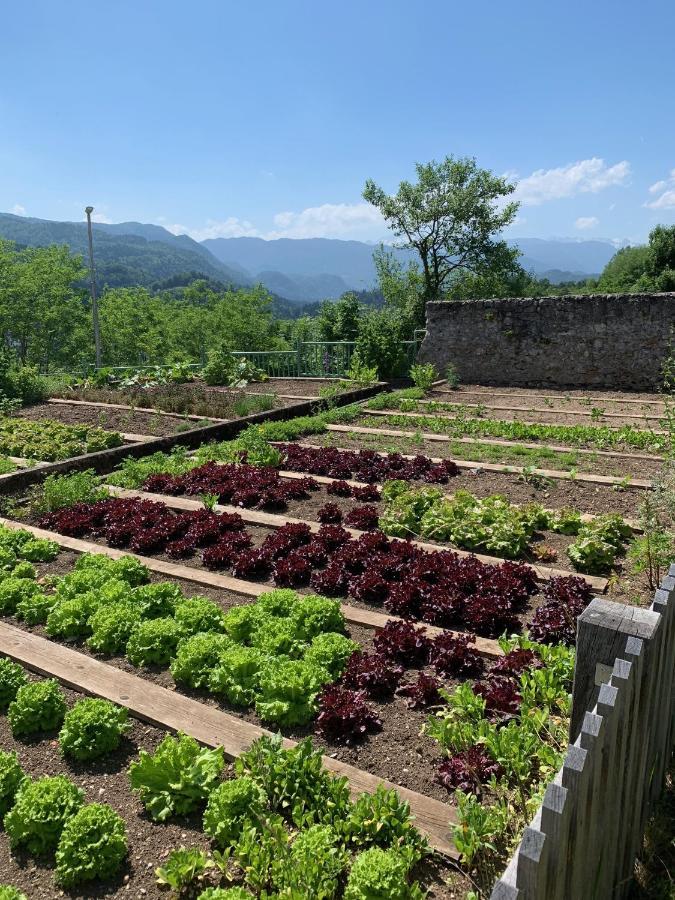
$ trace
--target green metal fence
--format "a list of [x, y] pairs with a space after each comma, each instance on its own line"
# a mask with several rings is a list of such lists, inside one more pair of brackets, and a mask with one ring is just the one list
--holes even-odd
[[[233, 351], [234, 356], [245, 357], [272, 377], [290, 378], [307, 377], [345, 377], [350, 369], [356, 342], [332, 342], [310, 341], [299, 343], [296, 349], [273, 351]], [[424, 334], [424, 330], [417, 330], [412, 340], [403, 341], [402, 345], [406, 361], [406, 373], [414, 363]], [[141, 365], [133, 366], [105, 367], [122, 376], [138, 371], [171, 369], [169, 365]], [[84, 366], [83, 371], [76, 373], [87, 375], [95, 370], [94, 365]], [[197, 370], [202, 367], [192, 363], [189, 368]]]

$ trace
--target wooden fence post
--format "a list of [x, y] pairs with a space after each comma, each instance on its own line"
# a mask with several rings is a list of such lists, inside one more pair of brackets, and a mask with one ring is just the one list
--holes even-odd
[[574, 742], [579, 733], [585, 712], [592, 708], [597, 699], [599, 686], [607, 682], [611, 676], [615, 659], [623, 653], [627, 638], [631, 636], [651, 640], [661, 618], [657, 612], [595, 598], [577, 620], [577, 647], [573, 691], [572, 711], [570, 727], [570, 742]]

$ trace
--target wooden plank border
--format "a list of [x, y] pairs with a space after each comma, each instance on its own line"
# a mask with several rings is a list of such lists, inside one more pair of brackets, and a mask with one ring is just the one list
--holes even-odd
[[[146, 441], [87, 454], [61, 461], [50, 463], [40, 470], [26, 469], [11, 473], [3, 484], [7, 491], [18, 491], [44, 479], [48, 474], [58, 474], [90, 468], [100, 474], [109, 472], [128, 455], [136, 458], [158, 452], [167, 452], [179, 445], [192, 449], [214, 439], [218, 441], [233, 439], [250, 425], [262, 424], [269, 421], [283, 421], [302, 416], [316, 414], [326, 409], [326, 402], [322, 397], [315, 400], [275, 409], [163, 437], [151, 438]], [[386, 384], [379, 383], [373, 386], [348, 391], [335, 397], [333, 403], [337, 406], [348, 405], [368, 398], [388, 389]]]
[[[236, 759], [256, 739], [272, 733], [227, 713], [204, 704], [59, 644], [0, 622], [0, 654], [16, 661], [32, 671], [44, 676], [57, 678], [63, 684], [83, 693], [107, 699], [127, 708], [134, 717], [166, 730], [174, 732], [181, 731], [212, 747], [222, 746], [228, 760]], [[364, 792], [373, 793], [380, 784], [396, 790], [409, 804], [417, 826], [426, 834], [437, 851], [453, 859], [458, 859], [458, 854], [449, 836], [449, 823], [457, 822], [454, 810], [448, 805], [383, 779], [329, 756], [323, 756], [323, 765], [335, 774], [347, 777], [352, 795], [356, 797]], [[296, 747], [296, 742], [284, 739], [284, 747]]]
[[[77, 538], [71, 537], [5, 518], [0, 518], [0, 525], [15, 529], [27, 530], [37, 537], [52, 540], [62, 548], [81, 553], [98, 553], [115, 560], [125, 556], [131, 556], [143, 563], [150, 571], [167, 577], [224, 590], [245, 597], [254, 598], [272, 589], [270, 585], [238, 579], [227, 575], [215, 573], [202, 568], [194, 568], [114, 548]], [[352, 624], [371, 629], [384, 627], [388, 621], [402, 621], [399, 617], [353, 606], [343, 602], [341, 609], [346, 621]], [[488, 638], [476, 637], [475, 650], [491, 659], [504, 655], [497, 641]], [[444, 632], [461, 635], [465, 632], [439, 628], [420, 621], [419, 625], [425, 628], [429, 636], [433, 637]]]
[[[576, 410], [558, 409], [546, 407], [523, 407], [484, 403], [450, 403], [446, 405], [501, 411], [538, 413], [554, 415], [558, 414], [593, 418], [593, 412], [586, 410]], [[599, 420], [605, 418], [615, 418], [636, 419], [642, 421], [659, 420], [663, 415], [652, 415], [631, 413], [609, 412], [595, 418]], [[424, 404], [432, 404], [446, 401], [437, 401], [426, 399], [421, 399], [412, 402]]]
[[[201, 416], [194, 414], [184, 414], [166, 411], [153, 408], [138, 407], [122, 404], [61, 398], [50, 398], [46, 401], [50, 404], [59, 405], [84, 406], [105, 409], [111, 409], [155, 415], [162, 417], [177, 418], [182, 420], [201, 421], [207, 421], [217, 423], [223, 423], [231, 420], [208, 416]], [[312, 399], [310, 398], [293, 398], [296, 399]]]
[[[314, 533], [318, 532], [321, 526], [318, 522], [256, 510], [221, 504], [216, 504], [213, 511], [240, 515], [245, 523], [277, 529], [287, 524], [307, 524]], [[162, 503], [170, 508], [182, 510], [199, 510], [204, 508], [202, 502], [185, 497], [166, 495], [116, 487], [108, 485], [107, 489], [115, 496], [123, 498], [147, 499]], [[608, 582], [606, 578], [578, 573], [568, 570], [536, 565], [527, 563], [536, 573], [539, 581], [545, 581], [553, 577], [576, 575], [586, 581], [595, 591], [602, 593], [606, 590]], [[437, 552], [449, 549], [459, 557], [473, 557], [488, 565], [498, 566], [505, 562], [505, 558], [496, 557], [474, 553], [453, 547], [445, 547], [441, 545], [412, 539], [411, 543], [423, 550]], [[368, 532], [348, 527], [346, 529], [352, 537], [359, 538]]]
[[[627, 477], [621, 478], [613, 476], [593, 475], [578, 473], [573, 476], [571, 473], [554, 470], [536, 468], [530, 471], [541, 476], [558, 480], [569, 480], [610, 486], [617, 485], [649, 490], [653, 488], [653, 484], [651, 480]], [[346, 434], [351, 433], [377, 435], [388, 437], [405, 437], [412, 438], [417, 436], [417, 432], [388, 429], [371, 428], [366, 426], [344, 425], [327, 425], [327, 431]], [[461, 469], [480, 469], [500, 473], [523, 474], [525, 467], [490, 463], [452, 458], [453, 462]], [[441, 443], [451, 443], [455, 439], [450, 435], [441, 435], [429, 433], [420, 433], [423, 440]], [[442, 462], [443, 458], [431, 458], [438, 462]], [[387, 454], [383, 451], [377, 451], [383, 455]], [[303, 445], [314, 447], [316, 445]], [[405, 458], [411, 458], [408, 454]]]
[[[459, 417], [436, 412], [428, 413], [405, 412], [396, 410], [374, 410], [369, 410], [369, 414], [377, 416], [390, 416], [394, 415], [412, 419], [436, 418], [442, 421], [457, 421]], [[558, 412], [540, 409], [529, 409], [498, 407], [488, 407], [484, 405], [465, 404], [466, 407], [479, 406], [483, 408], [505, 411], [514, 411], [557, 414]], [[531, 425], [559, 425], [564, 427], [564, 423], [548, 422], [514, 419], [509, 421], [513, 421], [518, 424]], [[666, 431], [648, 427], [649, 432], [658, 435], [667, 435]], [[619, 430], [623, 426], [605, 424], [602, 426], [613, 431]], [[626, 416], [618, 416], [622, 418], [638, 418], [646, 422], [650, 420], [645, 417]], [[424, 403], [433, 401], [414, 401]], [[564, 411], [562, 415], [568, 415]], [[628, 427], [633, 427], [630, 423]]]
[[[510, 393], [497, 390], [493, 391], [488, 388], [473, 390], [461, 387], [456, 390], [444, 389], [433, 384], [432, 391], [456, 397], [466, 394], [471, 394], [477, 396], [491, 396], [511, 398], [516, 397], [525, 399], [536, 398], [564, 402], [568, 400], [568, 396], [555, 396], [538, 393], [529, 394], [523, 393]], [[569, 400], [576, 402], [588, 400], [599, 403], [656, 404], [664, 405], [664, 401], [653, 399], [642, 400], [633, 398], [619, 398], [615, 397], [593, 398], [587, 395], [581, 396], [570, 395]]]

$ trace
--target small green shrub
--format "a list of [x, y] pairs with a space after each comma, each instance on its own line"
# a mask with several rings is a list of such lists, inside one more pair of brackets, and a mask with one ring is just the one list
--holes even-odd
[[64, 775], [43, 777], [34, 781], [26, 781], [18, 791], [15, 804], [4, 818], [4, 825], [13, 850], [23, 845], [31, 855], [42, 856], [52, 853], [56, 848], [65, 824], [81, 807], [83, 800], [83, 792]]
[[10, 885], [0, 885], [0, 900], [28, 900], [25, 894], [15, 887]]
[[272, 657], [285, 656], [296, 658], [300, 656], [304, 648], [304, 644], [298, 637], [296, 625], [289, 618], [263, 617], [258, 626], [253, 633], [250, 640], [252, 646], [258, 649], [263, 653]]
[[17, 792], [23, 783], [26, 777], [19, 763], [17, 752], [8, 752], [0, 750], [0, 817], [4, 816], [13, 805], [15, 796]]
[[62, 885], [69, 888], [94, 879], [108, 880], [117, 873], [127, 853], [126, 825], [123, 819], [108, 804], [92, 803], [81, 808], [65, 823], [56, 852], [56, 879]]
[[87, 503], [93, 503], [108, 496], [107, 490], [100, 485], [100, 480], [92, 468], [83, 471], [65, 475], [51, 475], [46, 478], [43, 484], [42, 495], [38, 503], [39, 507], [45, 511], [50, 512], [82, 502]]
[[310, 721], [316, 712], [316, 698], [323, 684], [331, 678], [321, 667], [304, 660], [293, 660], [277, 659], [262, 668], [259, 678], [259, 689], [256, 696], [256, 712], [263, 721], [272, 722], [281, 726], [302, 725]]
[[116, 655], [124, 653], [129, 637], [141, 620], [141, 613], [137, 606], [131, 601], [122, 601], [99, 607], [91, 616], [88, 622], [91, 634], [87, 642], [88, 647], [96, 652], [109, 655]]
[[437, 379], [438, 381], [438, 372], [433, 364], [430, 363], [426, 364], [417, 364], [410, 367], [410, 376], [415, 386], [426, 392], [430, 390]]
[[379, 848], [372, 848], [359, 855], [353, 864], [344, 893], [344, 900], [418, 900], [422, 900], [424, 895], [418, 884], [409, 885], [407, 880], [409, 865], [407, 860], [400, 854], [393, 850], [383, 850]]
[[207, 385], [221, 386], [225, 386], [229, 385], [234, 375], [235, 367], [235, 357], [226, 349], [221, 347], [209, 350], [207, 358], [207, 363], [202, 371], [202, 376]]
[[119, 745], [123, 734], [128, 728], [128, 712], [126, 708], [118, 706], [108, 700], [93, 698], [86, 698], [79, 701], [66, 713], [63, 725], [59, 735], [59, 741], [62, 753], [79, 760], [90, 760], [114, 751]]
[[28, 680], [25, 671], [21, 665], [3, 656], [0, 660], [0, 712], [5, 712], [10, 703], [15, 700], [18, 691], [22, 686], [26, 685]]
[[46, 539], [33, 539], [25, 542], [21, 547], [21, 555], [24, 560], [31, 562], [49, 562], [53, 560], [58, 556], [60, 548], [56, 542]]
[[134, 666], [167, 666], [175, 654], [178, 642], [182, 636], [181, 628], [173, 618], [157, 618], [142, 621], [135, 627], [130, 636], [126, 648], [126, 657]]
[[186, 815], [191, 812], [211, 794], [224, 767], [223, 747], [212, 749], [202, 748], [195, 739], [180, 733], [177, 737], [167, 735], [153, 754], [141, 750], [137, 761], [133, 762], [129, 769], [131, 788], [139, 792], [141, 801], [154, 821], [164, 821], [174, 815]]
[[242, 887], [235, 886], [228, 888], [210, 887], [198, 895], [197, 900], [251, 900], [252, 895]]
[[262, 787], [271, 808], [289, 818], [298, 829], [313, 824], [330, 824], [341, 823], [346, 819], [351, 806], [348, 782], [346, 778], [333, 775], [324, 768], [321, 751], [313, 747], [311, 738], [307, 738], [289, 749], [283, 748], [281, 734], [264, 736], [253, 743], [235, 762], [235, 770], [238, 775], [249, 775]]
[[222, 653], [232, 647], [232, 640], [228, 635], [212, 632], [197, 633], [179, 642], [176, 654], [170, 665], [170, 671], [175, 681], [186, 685], [194, 689], [206, 687], [213, 671], [216, 667]]
[[257, 783], [249, 777], [243, 776], [221, 783], [210, 796], [204, 815], [203, 825], [205, 833], [211, 837], [219, 848], [227, 848], [236, 844], [247, 821], [255, 818], [262, 813], [266, 800], [264, 792]]
[[290, 852], [281, 862], [280, 871], [275, 880], [282, 896], [301, 897], [311, 897], [317, 900], [332, 900], [337, 894], [340, 878], [347, 865], [348, 855], [341, 846], [338, 836], [332, 827], [324, 825], [315, 825], [299, 833], [292, 845]]
[[244, 643], [250, 640], [251, 634], [258, 623], [259, 611], [256, 607], [256, 604], [233, 607], [226, 612], [224, 620], [224, 627], [227, 634], [237, 643]]
[[346, 832], [354, 845], [362, 847], [372, 845], [388, 848], [407, 849], [414, 852], [416, 860], [428, 852], [428, 844], [415, 827], [408, 802], [401, 799], [396, 791], [379, 785], [373, 794], [363, 793], [354, 804], [346, 822]]
[[13, 736], [28, 735], [55, 730], [61, 726], [67, 707], [65, 697], [57, 681], [53, 679], [49, 679], [41, 681], [29, 683], [19, 688], [15, 700], [10, 703], [8, 711], [8, 717]]
[[178, 602], [175, 611], [175, 618], [185, 635], [192, 635], [205, 632], [223, 632], [225, 628], [224, 624], [225, 614], [220, 606], [207, 598], [197, 596]]
[[210, 690], [225, 697], [233, 706], [248, 706], [253, 702], [259, 683], [260, 674], [267, 661], [266, 655], [256, 648], [233, 646], [220, 654], [218, 665], [213, 669], [208, 682]]
[[179, 895], [187, 891], [203, 874], [209, 868], [213, 867], [213, 863], [202, 849], [195, 848], [187, 849], [182, 847], [170, 853], [164, 866], [157, 868], [155, 872], [158, 884], [168, 886]]
[[28, 625], [32, 626], [46, 623], [47, 619], [55, 604], [55, 600], [53, 596], [38, 592], [25, 597], [17, 603], [15, 614], [18, 619], [22, 620]]
[[91, 634], [91, 627], [88, 620], [99, 607], [101, 603], [100, 595], [93, 591], [79, 595], [74, 599], [64, 601], [56, 604], [49, 613], [46, 622], [46, 631], [50, 636], [68, 640], [83, 637]]
[[140, 611], [142, 618], [147, 619], [161, 618], [173, 616], [178, 604], [184, 601], [183, 593], [178, 586], [170, 583], [158, 583], [145, 585], [135, 588], [132, 595], [132, 599]]

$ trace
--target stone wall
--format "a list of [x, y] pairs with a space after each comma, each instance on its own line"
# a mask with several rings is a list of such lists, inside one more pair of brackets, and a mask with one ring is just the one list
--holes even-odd
[[675, 325], [675, 293], [658, 294], [602, 295], [497, 299], [463, 302], [435, 302], [427, 304], [427, 331], [418, 358], [420, 362], [433, 362], [442, 374], [449, 362], [455, 365], [462, 382], [501, 385], [614, 388], [628, 390], [651, 390], [659, 387], [662, 379], [661, 368], [668, 353], [672, 330]]

